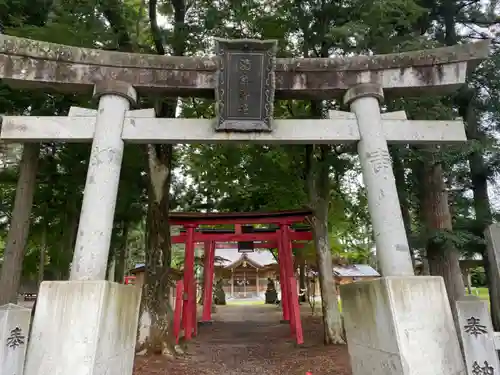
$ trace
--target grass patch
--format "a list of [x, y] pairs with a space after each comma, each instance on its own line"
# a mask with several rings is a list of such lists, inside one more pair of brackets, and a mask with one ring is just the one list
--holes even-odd
[[489, 293], [487, 288], [482, 287], [480, 288], [472, 288], [472, 295], [474, 295], [478, 297], [483, 300], [489, 301]]
[[226, 304], [229, 305], [263, 305], [265, 304], [263, 300], [247, 300], [243, 299], [241, 300], [236, 299], [232, 300], [226, 300]]

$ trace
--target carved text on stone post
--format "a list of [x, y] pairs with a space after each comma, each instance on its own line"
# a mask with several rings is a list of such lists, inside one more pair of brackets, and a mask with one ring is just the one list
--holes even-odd
[[479, 365], [477, 361], [476, 360], [473, 364], [472, 371], [472, 375], [494, 375], [494, 369], [492, 366], [491, 367], [487, 361], [484, 361], [484, 366]]
[[25, 344], [25, 337], [22, 333], [22, 332], [21, 328], [17, 327], [16, 327], [10, 331], [10, 335], [7, 339], [7, 346], [14, 349]]
[[485, 325], [480, 324], [480, 319], [475, 317], [471, 317], [467, 319], [467, 323], [464, 327], [465, 332], [470, 334], [476, 337], [482, 334], [486, 334], [487, 330]]
[[381, 171], [391, 168], [391, 162], [392, 164], [391, 158], [389, 154], [386, 150], [377, 150], [366, 153], [366, 157], [372, 167], [374, 173], [377, 174]]

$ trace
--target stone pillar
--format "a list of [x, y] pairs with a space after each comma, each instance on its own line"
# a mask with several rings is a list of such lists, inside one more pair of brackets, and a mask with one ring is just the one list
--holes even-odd
[[136, 99], [135, 92], [131, 86], [117, 81], [98, 83], [95, 88], [95, 94], [99, 99], [99, 108], [96, 119], [96, 126], [90, 160], [70, 281], [48, 281], [41, 284], [28, 348], [24, 375], [66, 374], [105, 375], [132, 375], [140, 304], [141, 289], [105, 280], [107, 263], [123, 150], [121, 132], [126, 111]]
[[383, 277], [379, 279], [348, 284], [340, 286], [344, 322], [353, 375], [382, 375], [393, 374], [402, 375], [421, 374], [444, 375], [465, 375], [466, 371], [443, 279], [438, 277], [414, 276], [405, 230], [401, 213], [391, 161], [381, 123], [379, 103], [383, 96], [380, 86], [373, 84], [362, 84], [348, 90], [344, 99], [356, 115], [361, 139], [357, 146], [368, 196], [368, 205], [375, 234], [377, 254]]
[[405, 276], [414, 275], [404, 223], [401, 212], [391, 160], [383, 130], [379, 102], [383, 100], [383, 90], [378, 84], [361, 84], [348, 90], [344, 98], [345, 103], [350, 105], [351, 111], [356, 115], [361, 139], [357, 146], [362, 169], [364, 183], [366, 187], [368, 198], [368, 207], [372, 222], [375, 237], [377, 257], [380, 267], [383, 276]]
[[31, 315], [31, 310], [27, 308], [13, 304], [7, 304], [0, 307], [0, 375], [22, 375], [24, 366], [28, 337]]
[[135, 105], [137, 98], [136, 92], [131, 85], [118, 81], [103, 81], [95, 85], [94, 95], [99, 101], [95, 130], [81, 211], [79, 224], [70, 276], [70, 280], [104, 280], [106, 276], [106, 270], [115, 210], [124, 146], [121, 136], [125, 115], [131, 104]]

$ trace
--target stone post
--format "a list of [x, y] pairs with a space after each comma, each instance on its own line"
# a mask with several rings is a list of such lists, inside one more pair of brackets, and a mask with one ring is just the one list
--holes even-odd
[[118, 81], [104, 81], [96, 84], [94, 91], [94, 97], [100, 100], [96, 120], [96, 124], [80, 217], [79, 225], [70, 276], [70, 280], [104, 280], [106, 276], [106, 270], [120, 176], [124, 145], [121, 136], [126, 111], [137, 102], [137, 94], [131, 85]]
[[414, 276], [405, 230], [401, 213], [391, 161], [382, 127], [379, 103], [383, 96], [380, 86], [373, 84], [361, 84], [348, 90], [344, 99], [356, 115], [360, 136], [358, 150], [368, 197], [368, 205], [375, 234], [377, 253], [383, 277], [377, 280], [357, 282], [341, 286], [341, 292], [344, 322], [353, 375], [402, 375], [421, 374], [444, 375], [465, 375], [466, 371], [443, 279], [438, 277]]
[[350, 88], [344, 96], [345, 103], [350, 105], [351, 111], [356, 115], [361, 139], [358, 144], [358, 152], [361, 164], [364, 182], [366, 187], [368, 198], [368, 207], [374, 231], [376, 246], [376, 253], [380, 268], [383, 276], [405, 276], [414, 275], [408, 243], [398, 197], [394, 174], [386, 140], [384, 136], [379, 102], [383, 100], [383, 90], [379, 84], [366, 83]]
[[125, 115], [131, 103], [135, 103], [136, 97], [135, 91], [130, 85], [116, 81], [97, 83], [94, 93], [99, 100], [99, 108], [95, 117], [96, 124], [82, 207], [78, 234], [72, 267], [70, 281], [48, 281], [41, 284], [28, 348], [24, 375], [78, 374], [93, 375], [132, 375], [138, 323], [141, 289], [105, 280], [108, 255], [123, 152], [121, 133]]
[[498, 374], [500, 371], [500, 366], [494, 340], [494, 333], [489, 312], [487, 303], [474, 296], [466, 296], [456, 302], [460, 331], [464, 349], [465, 360], [469, 375], [482, 374]]
[[23, 375], [23, 371], [26, 352], [31, 315], [31, 310], [27, 308], [13, 304], [7, 304], [0, 307], [0, 375]]

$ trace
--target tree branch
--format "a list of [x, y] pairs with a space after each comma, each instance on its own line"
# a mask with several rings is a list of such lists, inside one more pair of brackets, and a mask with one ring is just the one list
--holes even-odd
[[158, 55], [165, 55], [166, 53], [163, 43], [163, 39], [162, 37], [161, 30], [158, 25], [157, 18], [157, 0], [149, 0], [149, 14], [150, 26], [154, 44]]
[[110, 24], [113, 31], [117, 38], [117, 48], [122, 51], [131, 52], [133, 51], [133, 46], [131, 38], [128, 32], [126, 22], [120, 11], [121, 3], [120, 5], [119, 0], [102, 0], [98, 2], [98, 6], [101, 11]]

